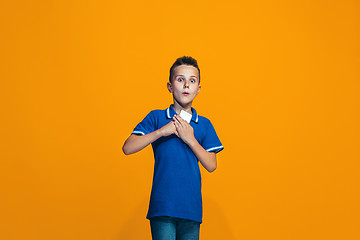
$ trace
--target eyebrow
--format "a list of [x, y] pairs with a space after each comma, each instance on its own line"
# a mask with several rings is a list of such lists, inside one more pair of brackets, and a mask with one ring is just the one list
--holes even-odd
[[[177, 75], [174, 77], [176, 77], [180, 76], [185, 77], [184, 75]], [[197, 78], [197, 76], [193, 75], [192, 75], [189, 77], [193, 77]]]

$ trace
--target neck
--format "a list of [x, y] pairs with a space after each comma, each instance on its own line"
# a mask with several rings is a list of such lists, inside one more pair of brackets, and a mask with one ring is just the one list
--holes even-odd
[[191, 105], [191, 103], [187, 104], [189, 105], [183, 106], [180, 104], [175, 100], [174, 101], [173, 107], [175, 111], [178, 115], [179, 115], [181, 111], [182, 110], [187, 112], [191, 114], [192, 114]]

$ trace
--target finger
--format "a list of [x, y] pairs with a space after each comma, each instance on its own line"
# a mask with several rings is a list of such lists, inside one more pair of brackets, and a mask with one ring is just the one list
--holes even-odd
[[187, 125], [185, 126], [190, 125], [186, 120], [181, 117], [179, 117], [179, 121], [180, 121], [182, 125]]
[[178, 123], [174, 121], [173, 124], [174, 127], [173, 132], [175, 135], [179, 136], [178, 133], [177, 129], [179, 128]]
[[172, 131], [175, 132], [176, 130], [176, 124], [173, 120], [172, 124], [173, 128]]
[[186, 119], [181, 119], [181, 122], [184, 127], [191, 127], [190, 123], [185, 120]]
[[183, 118], [181, 116], [177, 116], [178, 121], [181, 122], [183, 121]]
[[175, 122], [179, 122], [179, 118], [176, 114], [173, 118]]
[[184, 121], [186, 120], [181, 117], [178, 117], [179, 121], [181, 124], [186, 124], [184, 125], [190, 124], [186, 121]]
[[186, 122], [185, 119], [180, 116], [179, 119], [181, 122]]
[[178, 116], [174, 116], [175, 120], [175, 123], [181, 125], [181, 124], [180, 120]]
[[179, 122], [178, 121], [174, 121], [174, 123], [176, 130], [180, 128], [181, 126]]
[[178, 134], [177, 130], [175, 130], [174, 133], [178, 138], [179, 136], [179, 132]]

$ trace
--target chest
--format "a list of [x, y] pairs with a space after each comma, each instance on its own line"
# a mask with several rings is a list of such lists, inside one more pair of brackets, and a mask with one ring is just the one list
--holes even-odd
[[[202, 145], [203, 139], [205, 138], [206, 132], [204, 128], [201, 124], [200, 122], [196, 123], [194, 121], [190, 121], [190, 125], [193, 129], [194, 135], [197, 141]], [[171, 119], [159, 119], [159, 120], [156, 125], [156, 130], [159, 129], [167, 124], [172, 121], [174, 121]], [[177, 138], [177, 136], [175, 135], [173, 136], [170, 137], [172, 138]]]

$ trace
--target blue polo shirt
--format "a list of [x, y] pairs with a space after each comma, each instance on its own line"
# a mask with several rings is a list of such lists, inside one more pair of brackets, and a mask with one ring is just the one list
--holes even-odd
[[[147, 218], [158, 216], [167, 216], [187, 219], [202, 222], [202, 206], [201, 183], [201, 176], [198, 159], [187, 144], [174, 134], [166, 137], [162, 137], [152, 143], [155, 160], [154, 169], [153, 182]], [[190, 124], [194, 130], [194, 136], [202, 147], [209, 152], [217, 152], [222, 151], [223, 147], [219, 139], [211, 122], [206, 118], [198, 115], [195, 109], [192, 107], [192, 117]], [[176, 113], [172, 105], [165, 110], [153, 110], [135, 127], [132, 133], [139, 135], [145, 135], [159, 129], [170, 122]]]

